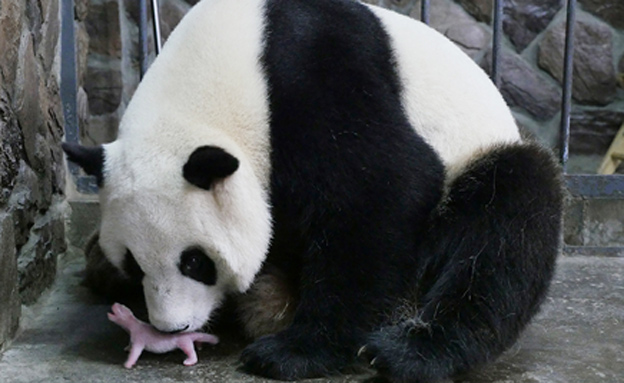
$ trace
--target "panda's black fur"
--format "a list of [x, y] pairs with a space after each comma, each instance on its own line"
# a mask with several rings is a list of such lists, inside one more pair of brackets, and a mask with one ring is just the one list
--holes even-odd
[[[350, 0], [266, 0], [264, 46], [261, 64], [268, 83], [270, 120], [270, 200], [273, 229], [272, 243], [259, 278], [266, 274], [285, 276], [294, 302], [287, 329], [258, 339], [243, 351], [241, 359], [244, 371], [277, 379], [288, 380], [333, 374], [361, 358], [371, 363], [380, 376], [394, 382], [434, 382], [466, 371], [496, 358], [514, 342], [541, 305], [550, 283], [560, 243], [562, 199], [560, 171], [550, 152], [531, 142], [503, 143], [471, 157], [460, 172], [450, 177], [436, 151], [412, 128], [401, 99], [403, 89], [389, 37], [378, 18], [366, 7]], [[190, 183], [202, 186], [201, 172], [195, 172]], [[204, 189], [209, 189], [215, 177], [207, 175]], [[184, 167], [195, 168], [191, 158]]]
[[[245, 367], [249, 372], [287, 379], [334, 372], [355, 359], [354, 350], [365, 343], [367, 334], [377, 327], [409, 285], [405, 277], [416, 259], [418, 240], [426, 224], [426, 218], [441, 197], [444, 178], [443, 166], [433, 150], [415, 133], [402, 109], [400, 95], [401, 90], [387, 36], [372, 13], [362, 11], [359, 3], [348, 1], [276, 1], [268, 1], [266, 43], [263, 61], [270, 88], [271, 136], [271, 201], [275, 235], [266, 263], [288, 268], [295, 262], [301, 293], [293, 325], [284, 332], [259, 340], [242, 353]], [[293, 359], [293, 353], [307, 357]]]
[[537, 311], [544, 298], [553, 274], [559, 243], [562, 202], [559, 170], [548, 151], [532, 145], [499, 148], [475, 161], [450, 185], [448, 195], [430, 217], [427, 234], [422, 239], [418, 253], [418, 270], [414, 282], [417, 286], [418, 320], [408, 319], [401, 323], [383, 328], [370, 336], [365, 351], [379, 373], [399, 382], [428, 382], [468, 371], [474, 367], [493, 360], [514, 343], [522, 330]]

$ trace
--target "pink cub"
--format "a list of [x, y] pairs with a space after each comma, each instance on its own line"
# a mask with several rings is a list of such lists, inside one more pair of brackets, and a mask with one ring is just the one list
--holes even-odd
[[154, 353], [163, 353], [174, 350], [177, 348], [181, 349], [187, 357], [182, 364], [189, 366], [196, 364], [198, 359], [194, 346], [194, 342], [203, 343], [218, 344], [218, 339], [215, 335], [197, 332], [170, 334], [160, 332], [150, 325], [137, 319], [129, 308], [116, 302], [112, 307], [112, 313], [108, 313], [109, 320], [117, 324], [130, 334], [130, 344], [127, 349], [131, 349], [127, 360], [123, 366], [129, 369], [133, 367], [144, 349]]

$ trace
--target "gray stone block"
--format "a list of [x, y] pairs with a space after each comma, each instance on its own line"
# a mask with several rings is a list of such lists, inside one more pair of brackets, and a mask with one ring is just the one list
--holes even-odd
[[39, 83], [41, 79], [37, 70], [37, 65], [34, 53], [33, 40], [30, 34], [26, 34], [22, 39], [22, 43], [19, 52], [19, 56], [20, 64], [17, 71], [16, 80], [14, 84], [15, 90], [13, 97], [13, 107], [22, 129], [21, 130], [23, 137], [24, 147], [28, 163], [33, 166], [42, 165], [37, 160], [35, 155], [36, 147], [36, 140], [37, 132], [41, 131], [44, 124], [44, 120], [39, 112]]
[[[616, 88], [615, 71], [613, 63], [613, 50], [612, 33], [608, 26], [598, 21], [588, 20], [589, 21], [580, 20], [576, 22], [574, 36], [575, 40], [573, 80], [573, 97], [579, 102], [596, 105], [605, 105], [613, 101], [616, 95]], [[539, 66], [544, 69], [561, 83], [563, 76], [563, 60], [565, 33], [565, 23], [562, 22], [551, 28], [545, 34], [543, 40], [539, 43], [538, 61]]]
[[624, 111], [598, 109], [589, 109], [575, 108], [570, 117], [570, 150], [574, 155], [583, 154], [595, 154], [603, 156], [610, 146], [616, 134], [624, 122]]
[[466, 9], [466, 11], [479, 21], [490, 23], [492, 19], [493, 5], [493, 1], [487, 0], [455, 0], [458, 2]]
[[[550, 119], [559, 111], [560, 107], [561, 93], [560, 89], [550, 82], [543, 74], [536, 70], [521, 56], [506, 50], [502, 55], [501, 64], [501, 92], [508, 104], [512, 107], [517, 107], [527, 112], [534, 118], [540, 121], [546, 121]], [[489, 73], [491, 69], [491, 51], [483, 59], [482, 65]]]
[[10, 215], [2, 213], [0, 216], [0, 352], [6, 348], [18, 329], [21, 310], [20, 298], [18, 291], [18, 274], [17, 270], [13, 229], [13, 222]]
[[4, 84], [14, 84], [18, 63], [22, 63], [18, 59], [18, 53], [22, 36], [26, 1], [0, 0], [0, 37], [0, 53], [0, 70], [3, 76]]
[[84, 21], [86, 19], [89, 12], [89, 0], [76, 0], [75, 3], [75, 15], [76, 19], [80, 21]]
[[79, 23], [76, 28], [76, 32], [75, 36], [76, 40], [77, 60], [77, 70], [78, 84], [81, 88], [84, 86], [86, 81], [85, 78], [87, 71], [87, 60], [89, 49], [89, 44], [90, 38], [86, 27], [84, 23]]
[[88, 121], [88, 129], [81, 131], [81, 142], [85, 145], [98, 145], [98, 144], [111, 142], [116, 139], [121, 116], [120, 110], [113, 113], [98, 115], [91, 115]]
[[585, 199], [578, 197], [570, 197], [565, 211], [564, 220], [564, 241], [566, 245], [575, 246], [606, 247], [624, 247], [624, 199]]
[[581, 246], [583, 243], [583, 234], [582, 230], [583, 226], [584, 210], [585, 210], [586, 200], [576, 197], [569, 197], [566, 203], [563, 220], [564, 226], [564, 244], [572, 246]]
[[20, 250], [18, 257], [19, 292], [22, 303], [29, 305], [34, 304], [43, 291], [47, 288], [51, 286], [56, 275], [56, 268], [57, 254], [51, 252], [50, 243], [45, 241], [38, 233], [31, 233], [29, 240]]
[[450, 39], [466, 53], [474, 58], [490, 45], [491, 33], [482, 27], [479, 23], [469, 22], [467, 23], [457, 23], [449, 26], [445, 34]]
[[[446, 36], [462, 49], [466, 53], [474, 58], [480, 55], [490, 45], [491, 35], [490, 31], [467, 14], [458, 4], [448, 1], [433, 1], [430, 5], [430, 26]], [[419, 20], [421, 19], [421, 12], [420, 1], [416, 1], [411, 7], [410, 17]], [[389, 0], [380, 2], [385, 7], [395, 9], [396, 5], [392, 6], [394, 1]]]
[[579, 4], [587, 11], [603, 19], [612, 25], [617, 28], [624, 29], [624, 2], [621, 0], [579, 0]]
[[[416, 8], [420, 8], [420, 0], [364, 0], [365, 3], [367, 3], [383, 7], [394, 11], [400, 13], [407, 15], [412, 12], [416, 11]], [[436, 1], [431, 4], [433, 6], [440, 1]]]
[[37, 216], [29, 232], [27, 241], [19, 250], [17, 258], [17, 264], [19, 279], [19, 293], [23, 304], [29, 305], [34, 303], [46, 289], [52, 285], [56, 276], [58, 255], [66, 251], [64, 215], [64, 211], [67, 205], [56, 198], [55, 202], [45, 214]]
[[100, 209], [98, 201], [77, 201], [70, 201], [71, 211], [70, 219], [68, 225], [67, 239], [74, 247], [83, 248], [93, 232], [99, 227], [100, 219]]
[[37, 47], [37, 51], [43, 65], [43, 68], [46, 73], [52, 70], [53, 63], [55, 58], [55, 52], [57, 48], [57, 42], [59, 38], [60, 31], [59, 14], [60, 1], [46, 1], [39, 4], [43, 9], [42, 10], [43, 23], [41, 27], [41, 41]]
[[563, 5], [563, 0], [516, 0], [512, 2], [504, 2], [504, 10], [503, 29], [516, 48], [518, 52], [522, 51], [535, 39], [537, 35], [543, 32]]
[[86, 75], [89, 80], [85, 86], [85, 90], [88, 96], [88, 103], [90, 112], [95, 115], [101, 115], [113, 112], [120, 106], [123, 85], [122, 80], [121, 64], [120, 60], [112, 60], [108, 58], [96, 58], [92, 55], [88, 61], [87, 73]]
[[9, 104], [9, 95], [0, 88], [0, 115], [4, 117], [0, 119], [0, 206], [7, 202], [14, 187], [20, 166], [19, 155], [23, 151], [22, 136], [16, 119]]
[[583, 245], [588, 246], [624, 246], [624, 200], [600, 199], [587, 200], [587, 205], [585, 210], [583, 228]]
[[159, 3], [161, 22], [161, 33], [164, 42], [190, 8], [190, 6], [182, 0], [164, 0]]
[[93, 53], [114, 58], [120, 59], [122, 54], [119, 4], [115, 1], [99, 1], [95, 2], [90, 2], [89, 11], [85, 21], [90, 40], [90, 51]]

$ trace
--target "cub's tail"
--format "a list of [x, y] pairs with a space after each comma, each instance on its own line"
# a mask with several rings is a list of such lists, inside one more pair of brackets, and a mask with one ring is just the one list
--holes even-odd
[[494, 359], [515, 342], [523, 329], [538, 310], [547, 292], [554, 271], [556, 258], [560, 248], [563, 193], [560, 168], [549, 151], [534, 144], [525, 143], [498, 147], [475, 160], [449, 184], [448, 195], [434, 213], [419, 252], [416, 313], [372, 334], [368, 343], [361, 351], [380, 375], [394, 382], [434, 382], [469, 370]]

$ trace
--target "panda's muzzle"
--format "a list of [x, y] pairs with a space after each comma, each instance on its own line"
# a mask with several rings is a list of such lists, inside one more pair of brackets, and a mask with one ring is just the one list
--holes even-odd
[[188, 323], [187, 325], [182, 328], [170, 331], [167, 331], [163, 333], [169, 334], [173, 334], [180, 333], [186, 331], [189, 327]]

